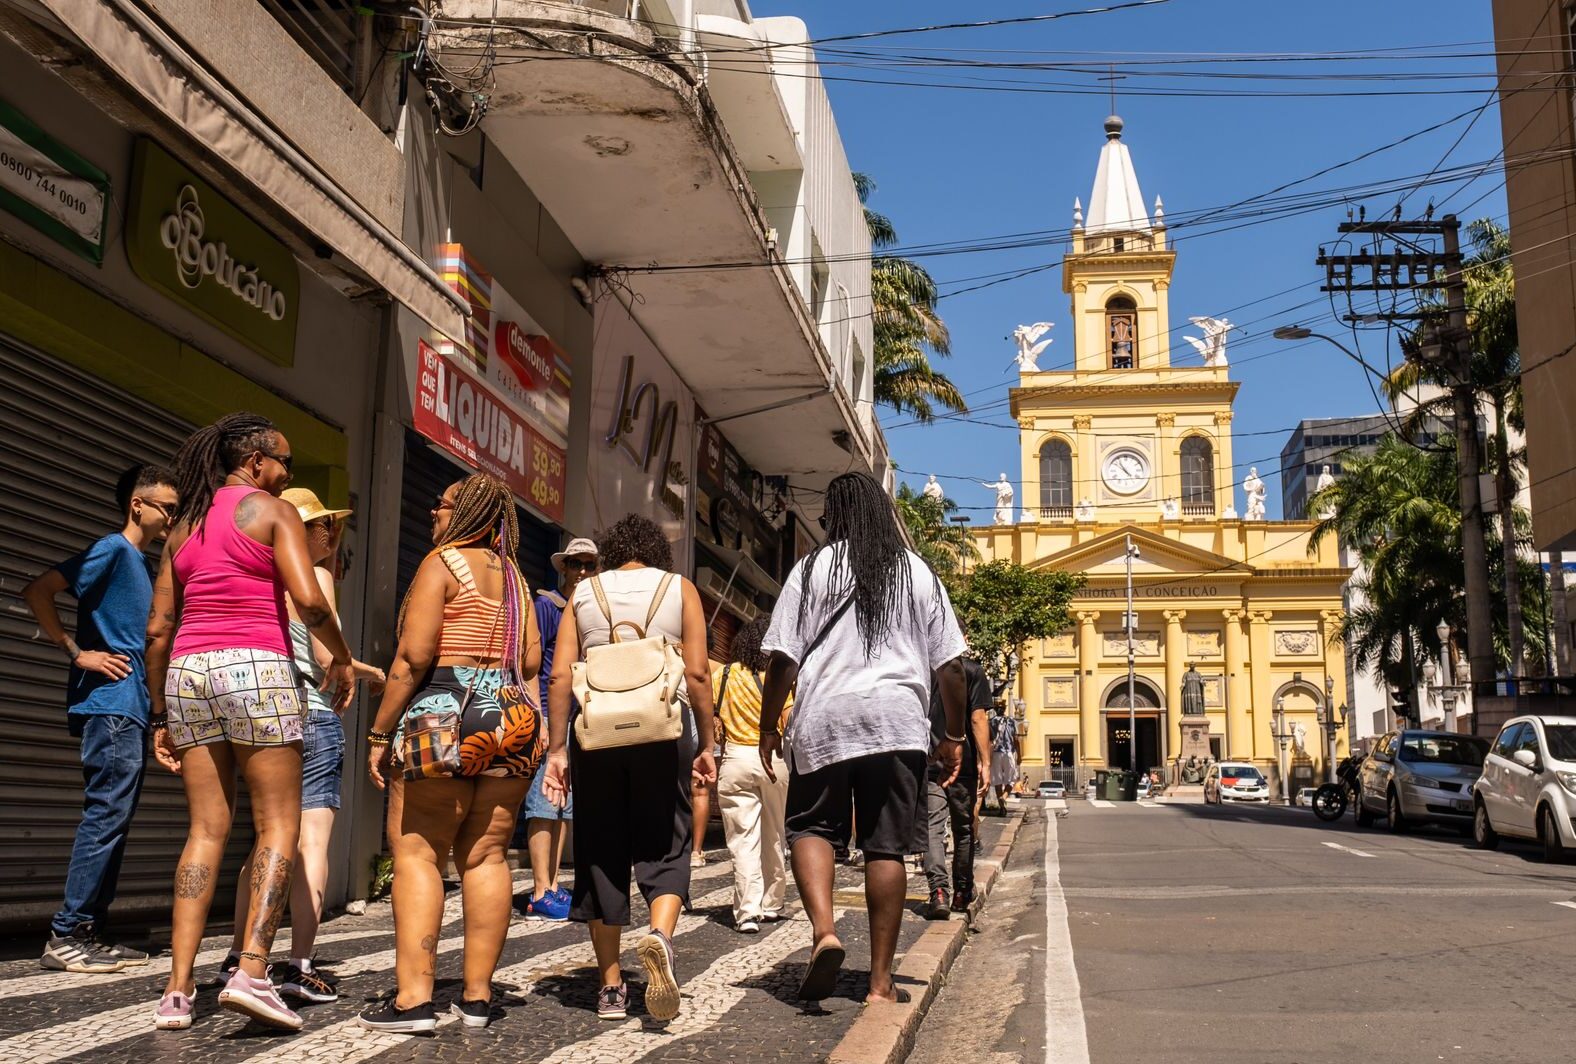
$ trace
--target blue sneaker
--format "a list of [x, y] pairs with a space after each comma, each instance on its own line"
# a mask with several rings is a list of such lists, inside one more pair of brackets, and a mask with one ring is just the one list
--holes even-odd
[[567, 921], [570, 905], [569, 896], [561, 891], [547, 891], [542, 897], [529, 901], [528, 919], [551, 921]]

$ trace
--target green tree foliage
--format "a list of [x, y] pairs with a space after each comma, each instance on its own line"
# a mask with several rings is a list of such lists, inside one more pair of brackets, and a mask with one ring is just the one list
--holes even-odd
[[959, 507], [949, 499], [935, 500], [914, 491], [905, 483], [899, 486], [895, 501], [899, 516], [907, 530], [915, 550], [937, 574], [950, 584], [966, 567], [966, 563], [976, 561], [979, 555], [965, 529], [948, 519]]
[[991, 676], [1004, 680], [1010, 673], [1013, 654], [1021, 658], [1026, 644], [1064, 631], [1070, 624], [1069, 602], [1084, 583], [1083, 575], [1059, 571], [1030, 569], [1009, 561], [997, 560], [976, 567], [966, 577], [949, 581], [953, 603], [968, 637], [971, 648]]
[[[875, 255], [871, 266], [872, 321], [875, 350], [873, 388], [875, 401], [927, 422], [934, 418], [938, 407], [949, 412], [967, 412], [967, 404], [957, 386], [931, 365], [930, 357], [950, 355], [950, 335], [936, 308], [940, 297], [934, 281], [920, 264], [895, 255]], [[891, 248], [899, 242], [897, 233], [889, 218], [866, 207], [865, 216], [874, 249]], [[854, 180], [862, 204], [876, 188], [869, 175], [855, 173]]]

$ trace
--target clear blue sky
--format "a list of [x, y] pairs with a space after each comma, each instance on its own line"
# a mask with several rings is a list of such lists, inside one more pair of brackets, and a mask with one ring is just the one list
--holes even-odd
[[[992, 82], [1059, 91], [1013, 92], [827, 82], [848, 156], [879, 185], [870, 205], [893, 219], [905, 246], [1068, 228], [1074, 196], [1087, 204], [1110, 102], [1097, 75], [1109, 58], [1131, 75], [1118, 84], [1118, 106], [1146, 201], [1160, 194], [1172, 219], [1261, 194], [1483, 104], [1492, 77], [1439, 77], [1493, 71], [1490, 5], [1482, 0], [1338, 0], [1316, 5], [1240, 0], [1173, 0], [1159, 6], [1030, 25], [945, 31], [835, 44], [885, 56], [916, 53], [1015, 62], [1078, 61], [1081, 72], [968, 68], [912, 72], [822, 53], [824, 76], [986, 85]], [[1191, 315], [1226, 316], [1243, 328], [1230, 339], [1231, 376], [1241, 382], [1234, 425], [1237, 482], [1253, 463], [1268, 483], [1269, 517], [1280, 516], [1279, 451], [1298, 420], [1370, 412], [1377, 408], [1361, 369], [1328, 345], [1299, 346], [1271, 338], [1274, 326], [1295, 321], [1351, 341], [1318, 288], [1317, 248], [1332, 241], [1345, 208], [1329, 205], [1305, 214], [1210, 233], [1173, 231], [1178, 258], [1170, 303], [1174, 331]], [[928, 472], [965, 478], [942, 483], [978, 522], [987, 517], [993, 495], [967, 480], [1020, 479], [1016, 429], [1005, 409], [1012, 328], [1022, 321], [1054, 320], [1056, 342], [1039, 360], [1043, 368], [1059, 368], [1072, 358], [1067, 298], [1055, 268], [943, 300], [940, 308], [953, 336], [953, 356], [938, 363], [966, 392], [978, 422], [945, 421], [924, 428], [886, 410], [882, 417], [901, 478], [918, 488]], [[755, 0], [755, 16], [797, 15], [815, 37], [1072, 10], [1083, 2], [854, 4], [843, 0]], [[1466, 129], [1444, 168], [1489, 162], [1502, 148], [1497, 105], [1491, 103], [1467, 129], [1472, 116], [1291, 190], [1327, 190], [1427, 174]], [[1297, 79], [1145, 76], [1125, 62], [1226, 53], [1327, 54], [1440, 45], [1473, 57], [1387, 58], [1356, 63], [1286, 62], [1190, 64], [1167, 69], [1216, 74], [1297, 75]], [[1057, 263], [1064, 244], [923, 258], [945, 292], [967, 286], [970, 278]], [[1462, 218], [1506, 215], [1498, 168], [1446, 200], [1467, 178], [1412, 195], [1405, 211], [1421, 213], [1431, 194], [1441, 195], [1440, 213], [1471, 207]], [[1390, 356], [1385, 332], [1364, 331], [1361, 352], [1381, 368]], [[1245, 91], [1418, 93], [1327, 98], [1251, 97]], [[1371, 216], [1388, 213], [1398, 197], [1391, 192], [1364, 200]], [[1173, 362], [1198, 363], [1178, 330], [1172, 337]], [[1214, 97], [1136, 95], [1139, 89], [1232, 93]], [[1353, 80], [1354, 74], [1405, 74], [1403, 79]]]

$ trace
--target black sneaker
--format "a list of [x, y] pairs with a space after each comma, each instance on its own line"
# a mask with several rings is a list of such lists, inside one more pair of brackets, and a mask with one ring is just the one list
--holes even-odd
[[212, 980], [211, 985], [221, 987], [227, 986], [229, 980], [239, 968], [240, 957], [236, 952], [230, 952], [226, 956]]
[[118, 957], [126, 968], [147, 965], [149, 958], [149, 953], [123, 944], [112, 944], [107, 947], [111, 955]]
[[338, 996], [336, 988], [315, 972], [305, 972], [295, 964], [287, 964], [278, 980], [281, 994], [302, 1001], [321, 1004], [337, 1001]]
[[973, 892], [969, 890], [955, 890], [952, 897], [951, 906], [951, 912], [962, 913], [967, 912], [973, 903]]
[[363, 1029], [392, 1033], [416, 1034], [432, 1032], [436, 1026], [436, 1020], [431, 1000], [404, 1010], [396, 1008], [395, 1001], [392, 997], [382, 1004], [364, 1011], [356, 1017], [356, 1022]]
[[476, 1028], [484, 1028], [488, 1026], [492, 1017], [490, 1001], [484, 1000], [461, 1000], [451, 1004], [450, 1013], [459, 1018], [465, 1027]]
[[40, 958], [40, 966], [48, 970], [87, 974], [108, 974], [120, 971], [127, 966], [126, 962], [97, 941], [93, 925], [89, 923], [80, 924], [67, 936], [51, 935]]
[[925, 920], [946, 920], [950, 918], [950, 911], [948, 892], [943, 888], [936, 888], [930, 892], [929, 901], [924, 912]]

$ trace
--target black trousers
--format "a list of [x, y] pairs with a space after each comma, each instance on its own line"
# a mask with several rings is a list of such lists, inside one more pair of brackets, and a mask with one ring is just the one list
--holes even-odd
[[692, 836], [691, 775], [696, 749], [690, 713], [685, 708], [686, 728], [678, 740], [591, 751], [580, 749], [570, 732], [571, 783], [575, 806], [573, 825], [575, 879], [569, 919], [582, 922], [600, 920], [613, 926], [630, 923], [629, 888], [633, 877], [648, 905], [656, 897], [672, 893], [688, 903], [690, 886], [690, 851]]
[[972, 895], [974, 882], [973, 867], [977, 843], [974, 830], [974, 809], [977, 783], [975, 777], [961, 778], [944, 788], [935, 780], [927, 779], [927, 800], [928, 844], [926, 853], [925, 870], [930, 891], [949, 889], [949, 880], [945, 847], [947, 829], [950, 823], [954, 846], [950, 872], [950, 888], [955, 895]]

